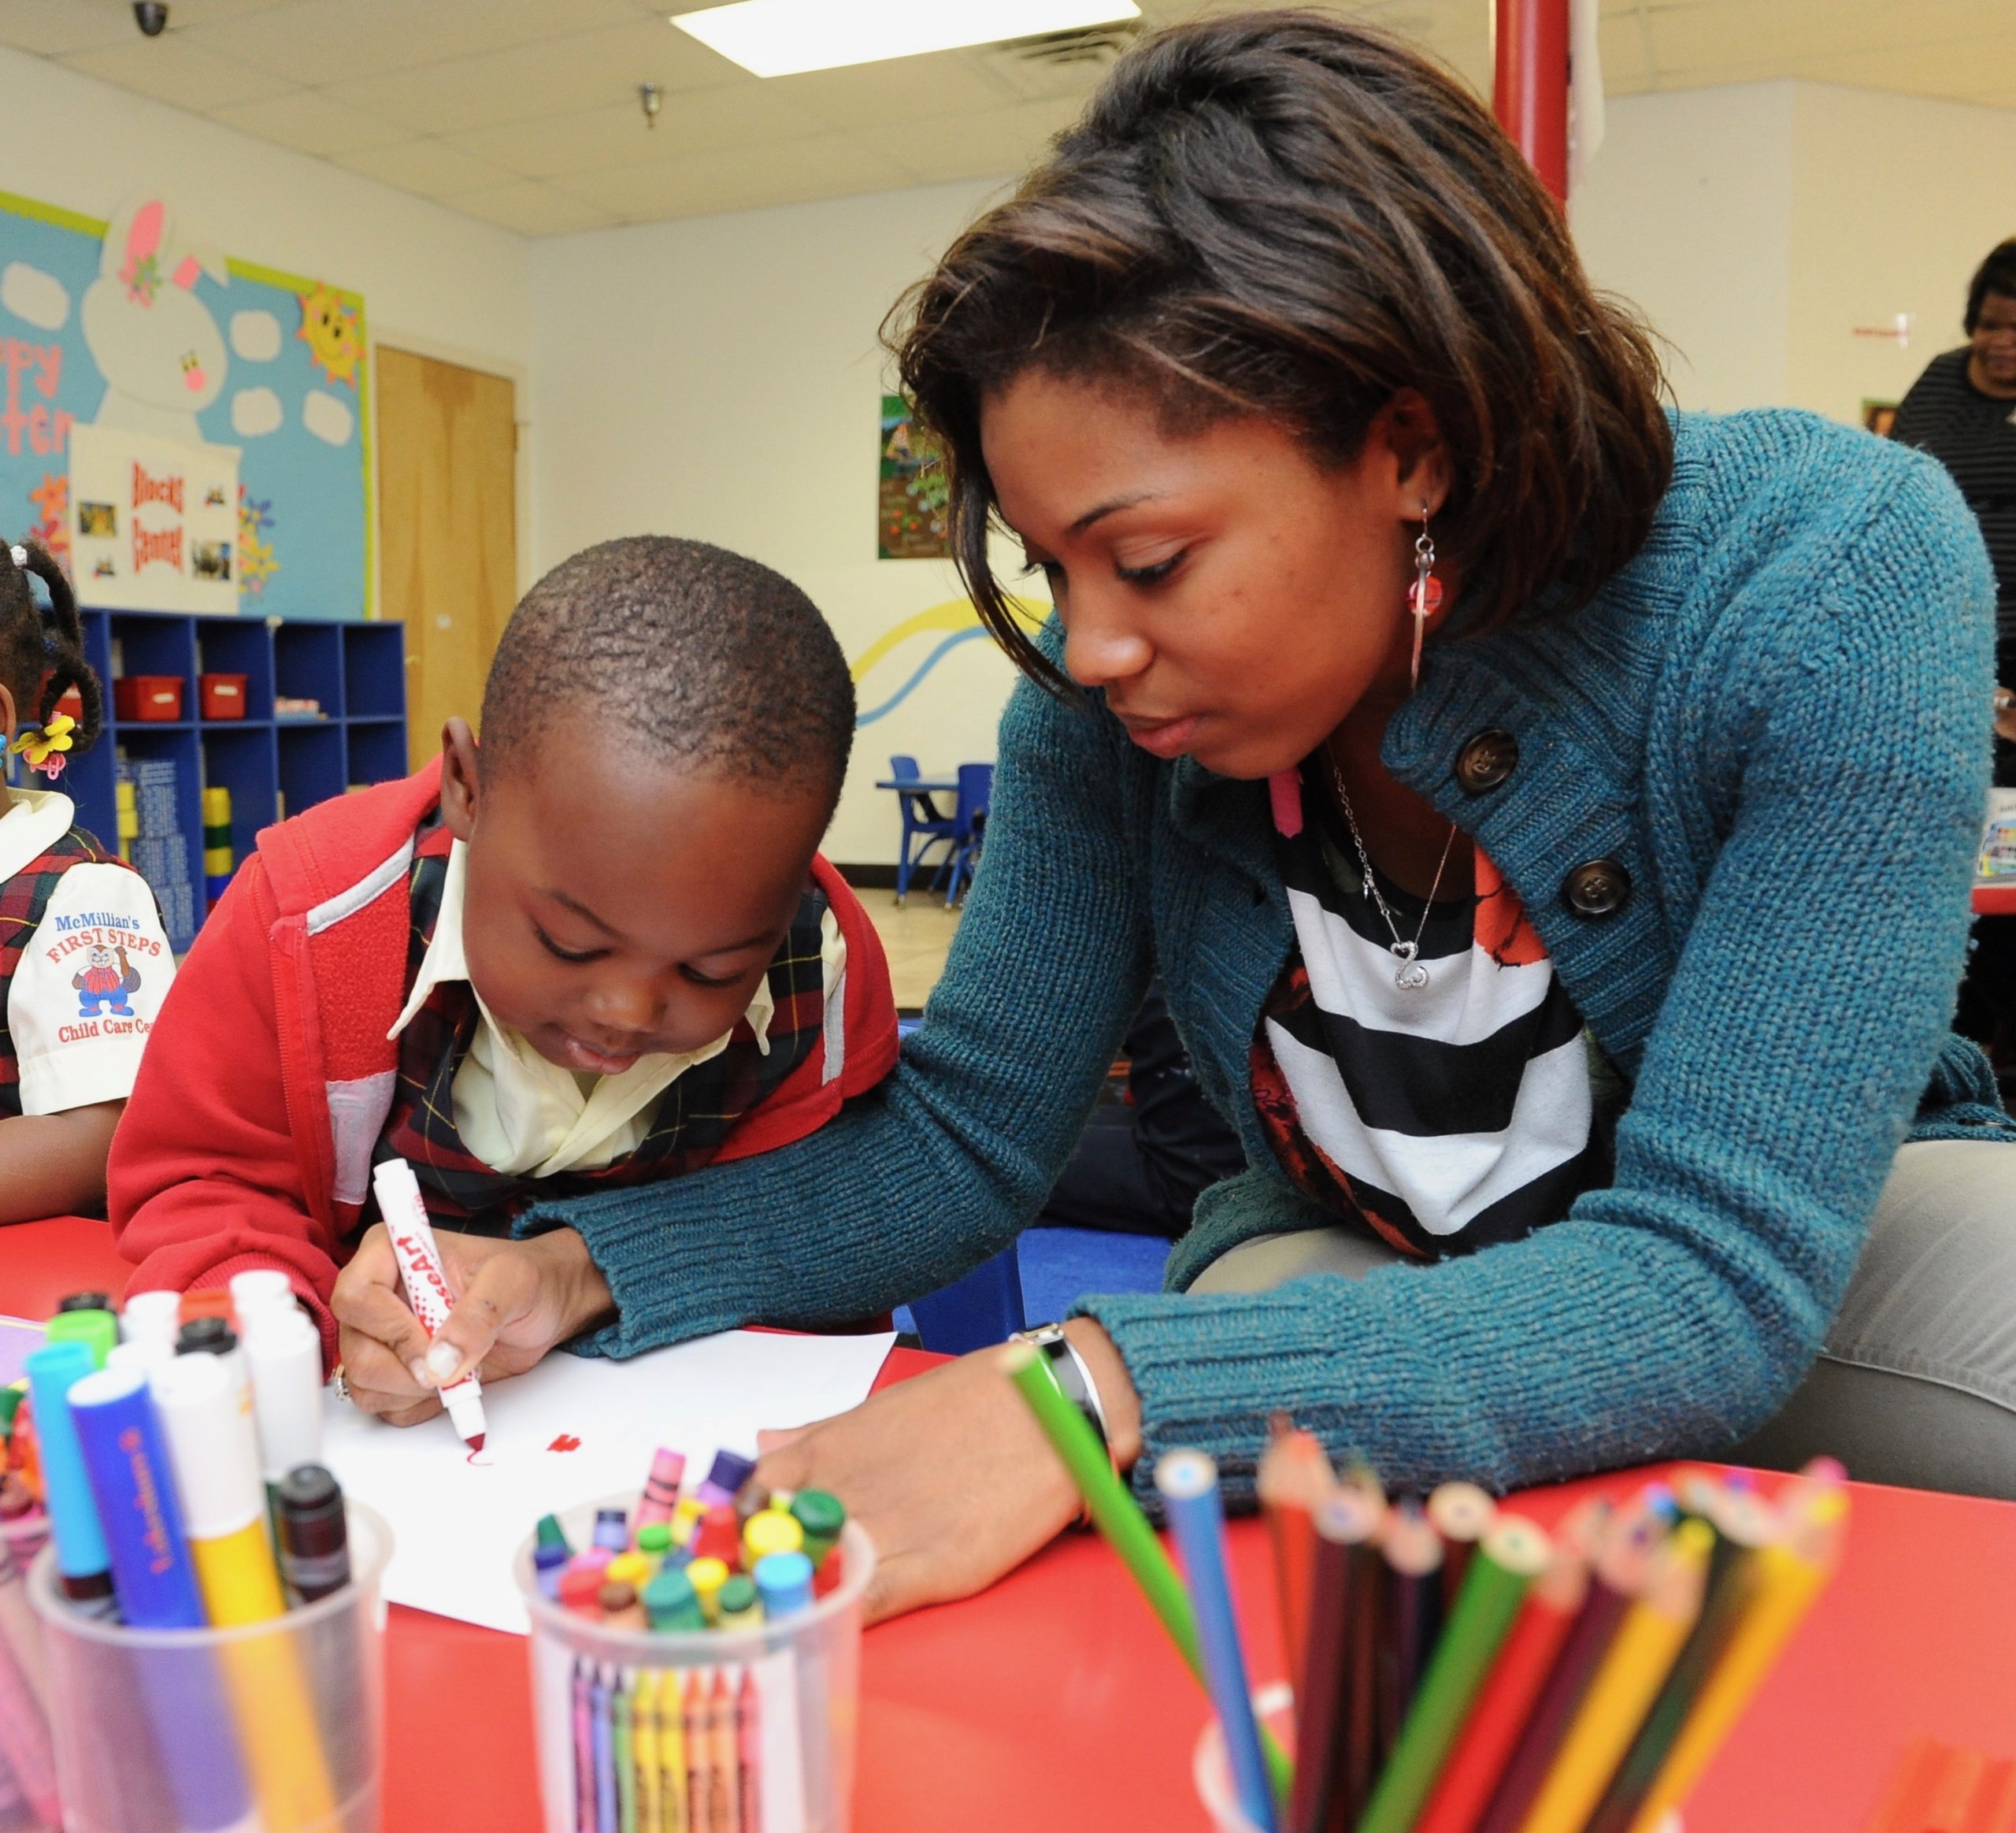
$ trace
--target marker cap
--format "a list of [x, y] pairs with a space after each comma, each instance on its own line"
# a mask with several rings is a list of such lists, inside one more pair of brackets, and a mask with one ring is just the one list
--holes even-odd
[[79, 1308], [61, 1311], [49, 1320], [45, 1329], [46, 1342], [80, 1341], [91, 1349], [94, 1367], [103, 1367], [108, 1353], [117, 1340], [117, 1322], [111, 1311], [103, 1308]]
[[279, 1268], [251, 1268], [232, 1275], [228, 1282], [232, 1307], [242, 1330], [254, 1318], [269, 1310], [300, 1314], [289, 1276]]
[[272, 1305], [252, 1315], [243, 1336], [243, 1353], [250, 1382], [262, 1473], [266, 1483], [276, 1484], [296, 1467], [319, 1465], [322, 1450], [321, 1341], [319, 1331], [306, 1313], [293, 1305], [291, 1295], [287, 1311]]
[[56, 1308], [57, 1315], [76, 1312], [110, 1312], [111, 1301], [109, 1294], [102, 1291], [85, 1291], [67, 1295], [60, 1300]]
[[32, 1397], [34, 1419], [47, 1508], [60, 1570], [66, 1579], [87, 1578], [107, 1571], [109, 1555], [92, 1497], [67, 1397], [72, 1386], [93, 1371], [93, 1352], [87, 1344], [75, 1340], [43, 1344], [29, 1352], [24, 1364]]
[[120, 1315], [120, 1323], [127, 1341], [161, 1341], [172, 1348], [180, 1325], [183, 1294], [172, 1289], [154, 1289], [126, 1295]]
[[187, 1532], [193, 1541], [203, 1541], [231, 1534], [264, 1517], [265, 1495], [252, 1418], [242, 1408], [227, 1362], [213, 1354], [183, 1354], [150, 1373], [150, 1385], [165, 1433]]
[[792, 1614], [808, 1608], [812, 1600], [812, 1564], [802, 1552], [789, 1551], [772, 1553], [758, 1561], [753, 1575], [768, 1619]]
[[121, 1613], [126, 1623], [141, 1629], [201, 1627], [206, 1620], [184, 1533], [166, 1445], [143, 1371], [108, 1368], [86, 1375], [71, 1386], [68, 1401], [102, 1527], [105, 1530]]
[[115, 1345], [107, 1354], [106, 1370], [138, 1373], [144, 1376], [153, 1369], [175, 1359], [172, 1338], [167, 1340], [155, 1338], [131, 1338]]

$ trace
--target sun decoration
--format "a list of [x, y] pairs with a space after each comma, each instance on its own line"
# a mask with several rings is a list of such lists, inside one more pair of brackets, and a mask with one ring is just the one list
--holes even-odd
[[10, 752], [24, 756], [31, 771], [40, 772], [53, 781], [61, 774], [65, 761], [62, 755], [72, 749], [75, 722], [68, 714], [54, 713], [44, 727], [24, 729], [8, 748]]
[[321, 367], [329, 383], [343, 382], [356, 387], [358, 367], [363, 350], [357, 308], [334, 288], [320, 283], [298, 295], [302, 316], [297, 336], [309, 346], [312, 362]]

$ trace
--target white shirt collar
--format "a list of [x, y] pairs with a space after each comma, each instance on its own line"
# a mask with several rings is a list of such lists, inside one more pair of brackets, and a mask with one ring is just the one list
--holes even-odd
[[74, 821], [75, 808], [71, 799], [59, 792], [17, 789], [9, 792], [10, 800], [0, 815], [0, 883], [14, 876], [67, 834]]

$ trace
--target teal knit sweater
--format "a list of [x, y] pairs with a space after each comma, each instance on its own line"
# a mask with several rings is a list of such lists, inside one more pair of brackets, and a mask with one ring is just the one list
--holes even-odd
[[[1252, 1169], [1208, 1192], [1170, 1263], [1168, 1293], [1083, 1299], [1116, 1342], [1143, 1397], [1147, 1452], [1201, 1445], [1247, 1493], [1269, 1412], [1280, 1408], [1403, 1484], [1464, 1475], [1503, 1487], [1729, 1442], [1771, 1414], [1808, 1366], [1843, 1293], [1890, 1161], [1918, 1108], [1922, 1132], [2013, 1138], [1979, 1055], [1948, 1038], [1987, 781], [1992, 619], [1991, 578], [1972, 519], [1940, 467], [1919, 455], [1810, 417], [1777, 412], [1678, 420], [1676, 475], [1645, 550], [1576, 617], [1433, 646], [1420, 689], [1388, 728], [1389, 768], [1480, 840], [1518, 892], [1595, 1040], [1631, 1085], [1611, 1183], [1528, 1239], [1439, 1263], [1304, 1279], [1257, 1296], [1190, 1296], [1181, 1289], [1207, 1262], [1251, 1236], [1325, 1225], [1269, 1156], [1250, 1098], [1250, 1052], [1262, 1001], [1292, 947], [1265, 787], [1149, 758], [1105, 711], [1077, 712], [1023, 684], [1003, 719], [986, 859], [939, 987], [895, 1074], [819, 1134], [785, 1149], [673, 1182], [532, 1211], [521, 1227], [576, 1226], [610, 1282], [620, 1320], [576, 1347], [617, 1356], [758, 1319], [813, 1327], [860, 1317], [940, 1286], [1003, 1247], [1032, 1216], [1068, 1155], [1154, 965], [1210, 1100], [1240, 1129]], [[1578, 918], [1561, 896], [1568, 868], [1601, 857], [1623, 864], [1633, 890], [1609, 917]], [[1468, 738], [1494, 726], [1517, 738], [1518, 763], [1502, 787], [1466, 795], [1451, 769]]]

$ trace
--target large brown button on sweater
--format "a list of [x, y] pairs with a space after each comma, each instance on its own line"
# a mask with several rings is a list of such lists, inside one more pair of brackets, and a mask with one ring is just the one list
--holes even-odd
[[1495, 788], [1508, 780], [1518, 763], [1518, 745], [1510, 733], [1494, 727], [1477, 733], [1464, 744], [1455, 763], [1455, 773], [1458, 785], [1467, 794], [1477, 795]]
[[1599, 858], [1572, 867], [1562, 882], [1562, 894], [1566, 906], [1578, 917], [1592, 918], [1608, 916], [1622, 907], [1630, 895], [1632, 883], [1629, 874], [1620, 863], [1610, 858]]

